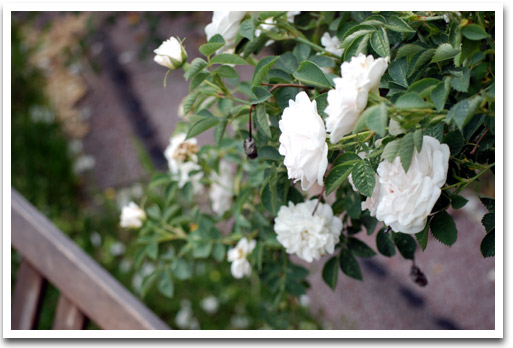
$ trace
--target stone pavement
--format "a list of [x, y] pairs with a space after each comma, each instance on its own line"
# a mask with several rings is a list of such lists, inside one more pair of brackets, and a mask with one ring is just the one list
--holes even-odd
[[[478, 219], [484, 212], [480, 202], [470, 202], [467, 209], [454, 215], [459, 232], [459, 239], [451, 249], [431, 239], [425, 252], [417, 251], [416, 262], [426, 275], [430, 284], [424, 288], [417, 287], [409, 278], [410, 263], [397, 255], [392, 258], [378, 256], [368, 260], [361, 260], [364, 282], [354, 280], [340, 274], [336, 291], [332, 292], [321, 280], [320, 270], [325, 260], [308, 266], [314, 271], [310, 279], [313, 287], [307, 292], [312, 301], [311, 308], [325, 324], [327, 328], [352, 329], [494, 329], [494, 258], [483, 260], [479, 252], [479, 243], [485, 232]], [[85, 151], [95, 157], [94, 180], [100, 188], [123, 187], [144, 177], [145, 173], [136, 154], [135, 140], [151, 152], [155, 163], [165, 170], [162, 153], [178, 119], [178, 107], [189, 86], [180, 72], [173, 72], [169, 75], [166, 89], [162, 85], [165, 69], [153, 62], [151, 51], [143, 61], [137, 58], [141, 41], [147, 39], [148, 25], [141, 22], [134, 26], [134, 15], [120, 14], [117, 21], [109, 27], [100, 28], [92, 43], [93, 58], [102, 66], [98, 74], [87, 68], [84, 74], [90, 90], [82, 104], [91, 110], [90, 122], [91, 130], [84, 142]], [[181, 16], [162, 16], [157, 32], [164, 40], [172, 35], [184, 38], [190, 61], [198, 54], [197, 47], [205, 41], [203, 27], [210, 19], [210, 13], [194, 13]], [[211, 132], [199, 138], [200, 145], [213, 142]], [[375, 235], [361, 237], [375, 249]], [[251, 76], [251, 68], [243, 73]]]

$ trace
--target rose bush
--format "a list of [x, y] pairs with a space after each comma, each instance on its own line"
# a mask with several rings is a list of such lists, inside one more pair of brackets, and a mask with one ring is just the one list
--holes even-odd
[[[191, 269], [198, 259], [209, 259], [230, 271], [236, 279], [257, 285], [262, 308], [272, 327], [280, 327], [277, 314], [281, 309], [298, 304], [290, 298], [306, 294], [308, 269], [292, 263], [291, 253], [308, 262], [323, 262], [322, 277], [328, 286], [336, 287], [339, 268], [346, 276], [362, 279], [358, 258], [380, 254], [389, 258], [397, 253], [413, 262], [417, 249], [425, 250], [430, 232], [439, 242], [451, 246], [459, 236], [448, 209], [461, 209], [468, 201], [459, 193], [495, 170], [494, 26], [493, 13], [473, 12], [216, 12], [205, 29], [207, 42], [198, 48], [201, 55], [182, 66], [191, 89], [180, 107], [185, 118], [178, 126], [165, 153], [171, 172], [155, 174], [141, 204], [147, 216], [139, 229], [139, 263], [148, 258], [157, 263], [152, 277], [148, 277], [145, 289], [158, 280], [157, 287], [164, 289], [180, 274], [182, 266]], [[483, 219], [484, 237], [480, 246], [483, 256], [494, 256], [494, 199], [481, 197], [489, 212]], [[213, 128], [214, 143], [199, 148], [194, 137]], [[417, 284], [425, 286], [428, 280], [417, 263], [412, 265], [412, 276]], [[252, 66], [252, 78], [246, 81], [239, 74], [241, 65]], [[374, 248], [358, 237], [363, 233], [376, 236]], [[209, 202], [200, 193], [209, 186]], [[170, 246], [177, 252], [166, 253]]]

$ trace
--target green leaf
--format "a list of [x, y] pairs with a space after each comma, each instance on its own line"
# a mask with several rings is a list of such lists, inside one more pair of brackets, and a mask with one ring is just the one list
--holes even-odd
[[353, 168], [353, 165], [344, 164], [340, 164], [333, 167], [326, 178], [325, 183], [325, 189], [326, 195], [328, 195], [336, 190], [347, 178], [350, 174]]
[[208, 73], [210, 72], [204, 71], [196, 74], [192, 79], [189, 86], [189, 91], [193, 91], [197, 87], [212, 74]]
[[185, 74], [185, 79], [188, 80], [193, 77], [198, 73], [202, 71], [203, 69], [207, 67], [208, 63], [204, 60], [203, 59], [198, 57], [193, 60], [190, 65], [189, 69]]
[[400, 58], [402, 59], [397, 59], [392, 62], [389, 67], [388, 72], [393, 81], [405, 88], [408, 88], [407, 75], [407, 63], [406, 58]]
[[396, 59], [399, 59], [403, 57], [410, 57], [421, 51], [425, 50], [425, 48], [421, 46], [414, 44], [405, 44], [399, 48], [397, 52]]
[[239, 56], [234, 54], [223, 53], [217, 55], [213, 57], [210, 61], [211, 64], [224, 64], [243, 65], [248, 65], [249, 63], [244, 59]]
[[389, 233], [385, 233], [385, 229], [383, 227], [378, 233], [376, 237], [376, 245], [378, 250], [381, 254], [385, 256], [390, 257], [394, 256], [396, 252], [395, 246], [391, 238]]
[[462, 71], [452, 72], [453, 77], [451, 77], [450, 82], [451, 87], [460, 92], [467, 92], [469, 87], [470, 80], [470, 76], [469, 69], [467, 68], [463, 68]]
[[347, 245], [348, 249], [352, 252], [352, 254], [359, 257], [368, 258], [376, 255], [376, 253], [366, 244], [360, 240], [356, 238], [351, 237], [348, 239], [348, 243]]
[[149, 187], [151, 189], [152, 189], [159, 186], [168, 184], [172, 182], [172, 180], [169, 174], [167, 173], [161, 173], [154, 175], [150, 182]]
[[186, 260], [182, 259], [175, 259], [172, 263], [171, 265], [171, 269], [175, 277], [181, 280], [185, 280], [190, 278], [192, 275], [192, 268], [191, 266]]
[[266, 88], [259, 86], [257, 86], [252, 88], [253, 97], [252, 95], [250, 99], [250, 100], [252, 104], [259, 104], [264, 102], [271, 97], [272, 97], [272, 95]]
[[184, 104], [184, 115], [186, 115], [191, 111], [194, 104], [197, 98], [200, 94], [200, 91], [194, 91], [190, 93], [184, 98], [183, 106]]
[[416, 249], [417, 245], [414, 238], [411, 235], [403, 233], [398, 233], [392, 232], [392, 239], [397, 248], [402, 256], [406, 259], [413, 259]]
[[157, 204], [153, 204], [148, 208], [146, 210], [147, 216], [154, 220], [159, 220], [161, 217], [161, 211], [158, 205]]
[[152, 287], [153, 289], [154, 284], [157, 279], [157, 273], [155, 270], [154, 272], [150, 274], [150, 275], [143, 279], [141, 287], [141, 293], [142, 297], [145, 297], [148, 292], [149, 292]]
[[297, 58], [292, 53], [288, 52], [282, 54], [277, 61], [274, 67], [278, 69], [280, 69], [288, 73], [289, 74], [293, 74], [298, 68], [299, 64]]
[[197, 135], [202, 133], [208, 129], [213, 127], [215, 126], [219, 123], [219, 119], [215, 117], [205, 117], [198, 120], [198, 121], [191, 125], [191, 127], [188, 132], [187, 135], [186, 139], [189, 139]]
[[265, 107], [265, 105], [261, 104], [257, 106], [256, 113], [256, 119], [259, 133], [261, 131], [266, 137], [271, 138], [272, 135]]
[[481, 202], [486, 208], [489, 212], [494, 213], [495, 211], [495, 199], [486, 197], [480, 197], [480, 200]]
[[192, 252], [192, 256], [195, 258], [207, 258], [210, 254], [213, 246], [211, 242], [209, 241], [202, 241], [204, 242], [200, 242], [195, 245]]
[[353, 57], [359, 55], [360, 53], [365, 54], [367, 53], [367, 49], [369, 40], [370, 38], [370, 34], [368, 34], [357, 38], [352, 41], [350, 45], [345, 48], [343, 55], [343, 57], [344, 61], [348, 61]]
[[249, 18], [249, 19], [243, 21], [240, 26], [240, 32], [241, 36], [246, 38], [250, 41], [254, 39], [256, 27], [253, 18]]
[[266, 76], [271, 69], [274, 64], [278, 59], [280, 57], [276, 56], [270, 56], [263, 58], [256, 66], [254, 72], [252, 80], [252, 85], [253, 87], [258, 86], [263, 82]]
[[425, 98], [429, 96], [431, 93], [431, 91], [441, 82], [437, 79], [431, 78], [425, 78], [414, 83], [409, 87], [408, 91], [411, 92], [418, 94], [421, 98]]
[[486, 258], [487, 257], [494, 257], [495, 255], [495, 231], [486, 234], [482, 241], [480, 245], [481, 254]]
[[333, 58], [328, 57], [323, 55], [314, 55], [310, 57], [309, 56], [308, 61], [314, 62], [313, 63], [320, 67], [335, 67], [335, 63], [333, 59]]
[[495, 213], [488, 213], [484, 215], [481, 221], [487, 233], [491, 232], [495, 227]]
[[421, 148], [422, 150], [423, 137], [423, 133], [422, 129], [417, 129], [413, 134], [413, 139], [415, 147], [420, 154]]
[[399, 152], [401, 163], [405, 172], [406, 173], [407, 173], [411, 163], [413, 156], [414, 148], [414, 144], [413, 133], [408, 133], [401, 139], [400, 143], [400, 147]]
[[387, 109], [385, 104], [381, 102], [381, 104], [371, 107], [364, 111], [363, 116], [368, 112], [366, 122], [369, 129], [375, 131], [378, 135], [383, 136], [385, 135], [385, 127], [387, 126], [388, 118]]
[[343, 247], [340, 251], [340, 266], [343, 272], [350, 277], [359, 280], [363, 280], [360, 267], [358, 262], [350, 251]]
[[453, 194], [455, 195], [451, 195], [451, 206], [455, 209], [460, 209], [465, 206], [468, 201], [465, 197], [459, 195]]
[[448, 96], [450, 91], [450, 82], [451, 78], [447, 77], [434, 88], [431, 93], [431, 98], [437, 110], [438, 111], [439, 111], [443, 110]]
[[429, 220], [423, 230], [423, 231], [416, 233], [415, 236], [423, 252], [426, 248], [427, 247], [429, 232]]
[[271, 160], [281, 162], [283, 158], [275, 147], [267, 145], [265, 145], [258, 149], [258, 158], [262, 160]]
[[417, 94], [412, 92], [408, 92], [399, 97], [395, 103], [395, 107], [397, 108], [404, 109], [416, 109], [429, 108], [429, 104], [428, 104]]
[[171, 277], [170, 271], [167, 269], [162, 269], [158, 274], [158, 289], [160, 293], [169, 298], [172, 298], [174, 294], [174, 286], [173, 281]]
[[322, 277], [325, 283], [333, 290], [336, 288], [338, 276], [338, 260], [336, 256], [334, 256], [329, 260], [325, 263], [322, 272]]
[[426, 49], [422, 52], [419, 54], [415, 55], [410, 64], [407, 75], [409, 77], [413, 75], [417, 70], [426, 66], [426, 63], [428, 63], [435, 53], [435, 49], [431, 48], [432, 49]]
[[223, 38], [220, 34], [216, 34], [210, 39], [208, 43], [204, 44], [199, 47], [199, 51], [205, 56], [209, 56], [225, 45], [225, 42]]
[[332, 85], [322, 70], [315, 64], [309, 61], [303, 61], [300, 65], [297, 71], [293, 75], [295, 78], [304, 83], [310, 85], [327, 88], [330, 88]]
[[424, 135], [429, 136], [430, 136], [436, 139], [440, 142], [442, 142], [443, 136], [444, 127], [442, 123], [438, 123], [424, 130]]
[[386, 105], [383, 103], [376, 105], [374, 105], [366, 109], [360, 116], [354, 128], [354, 134], [365, 128], [375, 131], [378, 135], [383, 136], [385, 135], [385, 129], [387, 125], [388, 117]]
[[462, 34], [468, 39], [470, 40], [477, 41], [482, 40], [489, 37], [489, 36], [484, 29], [480, 26], [476, 24], [469, 24], [467, 25], [461, 29]]
[[221, 262], [224, 258], [226, 251], [226, 249], [224, 245], [220, 243], [215, 243], [212, 250], [212, 255], [217, 261]]
[[342, 48], [347, 49], [351, 44], [365, 36], [367, 36], [375, 32], [377, 30], [373, 27], [364, 25], [358, 25], [347, 32], [344, 36], [341, 45]]
[[368, 160], [364, 160], [355, 164], [352, 170], [352, 176], [353, 182], [358, 191], [362, 194], [366, 196], [371, 196], [375, 185], [375, 173], [369, 161]]
[[307, 45], [302, 43], [300, 44], [295, 46], [292, 52], [295, 57], [297, 58], [298, 62], [301, 62], [307, 60], [310, 55], [311, 51], [311, 48]]
[[454, 131], [447, 132], [444, 137], [443, 139], [443, 143], [447, 144], [449, 146], [451, 155], [456, 155], [459, 153], [463, 146], [465, 141], [463, 136], [461, 132], [458, 130], [452, 130]]
[[386, 160], [391, 163], [393, 162], [399, 152], [400, 146], [400, 139], [396, 139], [386, 144], [382, 154], [381, 158]]
[[442, 43], [437, 47], [433, 57], [430, 63], [434, 63], [442, 61], [455, 57], [459, 52], [460, 54], [460, 50], [452, 47], [449, 43]]
[[385, 24], [385, 27], [393, 31], [404, 33], [415, 33], [416, 31], [409, 26], [405, 21], [400, 18], [396, 16], [389, 17], [388, 24]]
[[381, 57], [390, 57], [390, 45], [388, 37], [386, 30], [382, 27], [380, 27], [376, 32], [372, 33], [370, 40], [371, 46]]
[[453, 121], [458, 127], [462, 131], [465, 126], [470, 120], [476, 111], [480, 104], [483, 98], [481, 96], [477, 95], [470, 98], [465, 99], [459, 102], [452, 107], [447, 115], [446, 122]]
[[233, 67], [226, 65], [222, 65], [215, 70], [215, 73], [219, 76], [225, 78], [239, 78], [239, 74], [238, 73]]
[[457, 238], [457, 231], [456, 226], [452, 217], [445, 211], [441, 211], [432, 218], [430, 225], [431, 231], [433, 235], [437, 240], [446, 245], [450, 246], [456, 242]]
[[226, 118], [223, 118], [215, 128], [214, 133], [214, 138], [217, 145], [220, 145], [222, 140], [228, 123]]

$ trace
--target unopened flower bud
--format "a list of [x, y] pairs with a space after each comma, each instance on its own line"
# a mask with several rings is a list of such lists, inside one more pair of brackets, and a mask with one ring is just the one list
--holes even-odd
[[412, 265], [410, 272], [410, 276], [413, 281], [414, 282], [418, 285], [422, 287], [426, 286], [428, 283], [427, 279], [425, 275], [419, 268], [414, 265]]
[[253, 138], [246, 138], [244, 141], [244, 148], [245, 152], [250, 159], [254, 159], [258, 156], [255, 142]]
[[181, 42], [174, 37], [170, 37], [170, 38], [162, 43], [159, 48], [155, 49], [154, 52], [157, 55], [154, 57], [154, 61], [161, 65], [166, 67], [171, 70], [175, 70], [179, 68], [186, 62], [187, 58], [187, 54]]

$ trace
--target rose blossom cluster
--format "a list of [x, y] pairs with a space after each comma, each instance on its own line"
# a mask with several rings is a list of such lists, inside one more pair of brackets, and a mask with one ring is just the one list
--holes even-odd
[[197, 153], [198, 151], [197, 140], [193, 138], [186, 140], [186, 133], [180, 133], [175, 136], [170, 138], [170, 142], [164, 153], [167, 160], [170, 172], [174, 179], [178, 180], [178, 185], [181, 189], [187, 182], [191, 182], [193, 186], [193, 190], [196, 195], [203, 191], [203, 187], [200, 182], [203, 175], [200, 170], [202, 170], [198, 163]]
[[428, 136], [424, 136], [421, 151], [417, 152], [415, 148], [411, 164], [406, 173], [402, 167], [399, 156], [391, 163], [386, 160], [380, 163], [377, 169], [376, 182], [372, 195], [366, 201], [361, 204], [362, 210], [368, 209], [372, 215], [397, 232], [412, 234], [422, 231], [433, 208], [441, 193], [441, 188], [446, 181], [450, 151], [448, 145], [442, 144], [435, 138]]
[[326, 126], [327, 130], [330, 134], [330, 142], [334, 144], [340, 141], [343, 136], [352, 132], [358, 120], [359, 116], [366, 107], [369, 92], [378, 88], [382, 76], [386, 71], [388, 64], [388, 59], [382, 58], [374, 59], [372, 55], [366, 56], [361, 54], [352, 58], [350, 62], [344, 62], [341, 66], [341, 73], [342, 77], [334, 79], [335, 89], [329, 91], [327, 99], [328, 105], [325, 111], [328, 116], [326, 120]]

